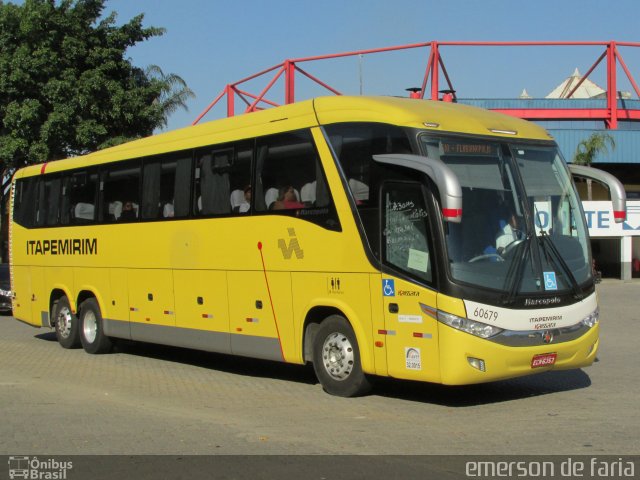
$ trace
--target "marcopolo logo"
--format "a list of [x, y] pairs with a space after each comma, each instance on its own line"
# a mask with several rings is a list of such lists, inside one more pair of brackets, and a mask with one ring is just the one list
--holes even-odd
[[68, 470], [72, 470], [73, 466], [71, 461], [59, 461], [53, 458], [41, 459], [37, 457], [19, 456], [10, 456], [8, 462], [10, 479], [54, 480], [66, 480]]

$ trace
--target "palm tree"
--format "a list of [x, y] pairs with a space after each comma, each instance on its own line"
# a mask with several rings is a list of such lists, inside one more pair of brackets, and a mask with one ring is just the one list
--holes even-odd
[[159, 81], [161, 85], [160, 94], [155, 101], [159, 104], [163, 118], [160, 125], [161, 129], [168, 125], [168, 117], [176, 111], [181, 108], [188, 111], [187, 101], [195, 97], [195, 93], [189, 88], [184, 80], [176, 74], [165, 74], [159, 66], [155, 65], [149, 65], [145, 72], [148, 78]]
[[[615, 140], [610, 134], [602, 132], [594, 132], [586, 139], [581, 141], [577, 147], [573, 159], [574, 164], [590, 166], [597, 155], [607, 153], [609, 150], [609, 146], [613, 151], [615, 148]], [[592, 201], [592, 181], [587, 178], [587, 199]]]

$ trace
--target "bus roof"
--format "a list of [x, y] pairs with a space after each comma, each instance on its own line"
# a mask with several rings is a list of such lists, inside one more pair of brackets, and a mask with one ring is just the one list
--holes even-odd
[[151, 136], [85, 155], [42, 165], [32, 165], [21, 170], [17, 176], [28, 176], [91, 165], [176, 151], [315, 126], [343, 122], [368, 122], [385, 123], [443, 132], [454, 132], [525, 139], [552, 140], [551, 136], [541, 127], [525, 120], [471, 106], [447, 102], [389, 97], [327, 96], [247, 114], [212, 121]]

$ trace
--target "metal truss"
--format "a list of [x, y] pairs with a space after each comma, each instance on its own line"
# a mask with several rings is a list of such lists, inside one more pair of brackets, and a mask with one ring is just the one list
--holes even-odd
[[[635, 81], [620, 52], [619, 47], [640, 47], [639, 42], [487, 42], [442, 42], [432, 41], [398, 46], [284, 60], [279, 64], [227, 85], [193, 122], [194, 126], [219, 102], [226, 98], [227, 116], [234, 116], [239, 109], [246, 113], [280, 105], [266, 97], [281, 83], [284, 87], [284, 104], [296, 102], [296, 80], [300, 74], [335, 95], [342, 95], [339, 91], [302, 68], [301, 64], [346, 57], [360, 56], [414, 49], [424, 49], [429, 51], [421, 88], [412, 89], [409, 97], [423, 99], [427, 95], [432, 100], [456, 101], [455, 89], [444, 63], [441, 51], [442, 47], [516, 47], [601, 46], [604, 50], [580, 81], [565, 98], [570, 98], [602, 61], [606, 59], [607, 82], [605, 107], [599, 108], [501, 108], [496, 110], [517, 117], [534, 120], [602, 120], [607, 129], [617, 129], [619, 120], [640, 121], [640, 108], [626, 108], [618, 103], [617, 74], [620, 66], [640, 100], [640, 89]], [[252, 93], [246, 90], [245, 84], [253, 80], [267, 78], [266, 86], [258, 93]], [[443, 79], [447, 88], [441, 89]]]

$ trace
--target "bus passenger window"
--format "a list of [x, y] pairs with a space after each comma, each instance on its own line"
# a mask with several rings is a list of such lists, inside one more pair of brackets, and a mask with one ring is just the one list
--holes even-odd
[[189, 209], [191, 162], [191, 152], [186, 152], [147, 159], [144, 163], [143, 174], [142, 203], [142, 218], [151, 220], [163, 218], [184, 217], [188, 215]]
[[232, 191], [229, 198], [230, 205], [233, 213], [244, 214], [249, 213], [253, 195], [253, 189], [251, 185], [251, 168], [253, 156], [253, 141], [247, 141], [245, 142], [240, 142], [234, 145], [235, 154], [231, 166], [229, 179], [230, 187]]
[[258, 138], [255, 157], [256, 171], [253, 195], [254, 207], [257, 212], [265, 212], [289, 215], [294, 215], [298, 218], [332, 230], [340, 230], [340, 225], [319, 156], [309, 131], [302, 130]]
[[24, 179], [19, 179], [16, 183], [14, 198], [14, 208], [13, 217], [15, 222], [24, 227], [29, 228], [35, 225], [35, 210], [37, 194], [37, 189], [38, 177], [31, 177]]
[[196, 156], [195, 184], [196, 188], [196, 198], [195, 213], [199, 215], [218, 215], [231, 213], [229, 172], [231, 167], [233, 155], [233, 148], [206, 147], [198, 152]]
[[139, 197], [140, 171], [140, 161], [132, 161], [115, 165], [106, 165], [102, 173], [102, 204], [104, 208], [101, 215], [103, 221], [131, 221], [140, 218], [140, 201]]
[[97, 172], [80, 171], [72, 173], [68, 186], [68, 190], [70, 217], [72, 223], [89, 223], [96, 220], [96, 197], [98, 185], [98, 176]]
[[56, 178], [48, 177], [43, 179], [39, 182], [38, 193], [38, 200], [36, 216], [36, 226], [54, 226], [58, 224], [58, 219], [60, 202], [61, 182], [61, 178]]

